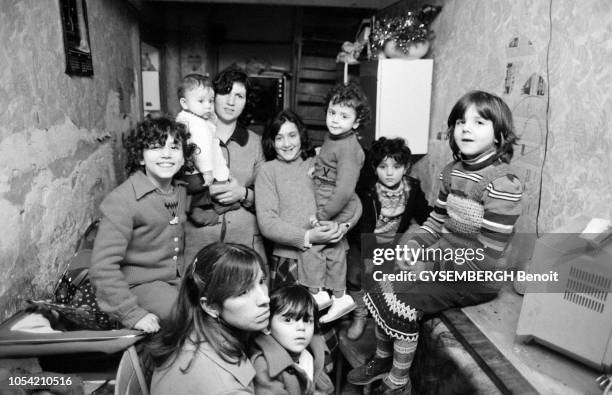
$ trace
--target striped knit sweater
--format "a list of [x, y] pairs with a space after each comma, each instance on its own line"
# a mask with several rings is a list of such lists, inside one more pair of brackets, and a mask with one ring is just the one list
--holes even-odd
[[439, 192], [434, 208], [429, 217], [416, 234], [405, 234], [400, 240], [400, 244], [406, 244], [413, 248], [422, 247], [439, 249], [443, 251], [463, 249], [480, 250], [481, 254], [472, 259], [456, 259], [444, 258], [441, 269], [451, 270], [490, 270], [502, 268], [505, 264], [503, 256], [507, 246], [514, 232], [514, 226], [521, 212], [522, 185], [509, 165], [498, 160], [495, 152], [488, 151], [471, 160], [464, 160], [451, 163], [440, 173]]

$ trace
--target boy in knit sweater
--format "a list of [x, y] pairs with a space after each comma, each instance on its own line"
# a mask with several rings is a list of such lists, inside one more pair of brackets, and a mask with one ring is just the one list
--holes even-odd
[[[355, 195], [355, 188], [365, 156], [357, 138], [357, 128], [368, 120], [370, 111], [367, 99], [360, 86], [353, 82], [346, 84], [338, 84], [328, 93], [328, 106], [326, 120], [328, 130], [315, 164], [313, 176], [317, 209], [316, 215], [311, 219], [311, 225], [315, 226], [321, 221], [332, 220], [340, 224], [347, 231], [346, 220], [352, 217], [354, 205], [349, 204]], [[346, 292], [346, 250], [338, 251], [338, 247], [329, 246], [322, 251], [322, 258], [326, 261], [327, 275], [336, 275], [340, 272], [344, 273], [344, 278], [326, 279], [326, 283], [337, 283], [341, 281], [344, 287], [334, 287], [330, 310], [321, 319], [322, 323], [330, 322], [353, 310], [356, 302]], [[323, 289], [315, 293], [315, 299], [320, 306], [330, 297]], [[344, 270], [337, 270], [340, 266]]]

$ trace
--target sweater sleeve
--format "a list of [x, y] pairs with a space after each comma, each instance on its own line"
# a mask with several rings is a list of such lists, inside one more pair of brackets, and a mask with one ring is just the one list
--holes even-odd
[[120, 198], [119, 194], [111, 193], [101, 205], [103, 217], [100, 223], [94, 245], [92, 256], [92, 264], [90, 270], [90, 277], [95, 288], [96, 298], [101, 309], [106, 312], [112, 317], [118, 319], [126, 328], [131, 328], [149, 312], [138, 306], [136, 296], [130, 291], [129, 285], [120, 269], [132, 234], [133, 226], [133, 220], [130, 210], [130, 205]]
[[330, 220], [337, 216], [347, 204], [353, 195], [358, 181], [361, 168], [364, 162], [364, 154], [361, 148], [358, 144], [345, 144], [336, 144], [337, 149], [335, 153], [337, 160], [336, 177], [334, 190], [332, 195], [327, 202], [324, 207], [319, 208], [317, 212], [317, 219], [322, 220]]
[[496, 267], [498, 262], [503, 256], [507, 246], [514, 232], [514, 228], [522, 210], [521, 199], [522, 201], [522, 185], [518, 178], [511, 174], [509, 174], [494, 180], [488, 185], [483, 199], [484, 207], [484, 216], [481, 231], [478, 239], [482, 244], [484, 249], [485, 263], [483, 266], [490, 268]]
[[283, 220], [280, 216], [280, 202], [276, 187], [273, 169], [264, 165], [259, 172], [255, 184], [255, 192], [258, 197], [255, 201], [255, 205], [257, 214], [256, 216], [259, 228], [262, 234], [267, 238], [276, 243], [294, 247], [304, 250], [304, 238], [306, 230], [302, 229]]
[[262, 147], [261, 140], [258, 140], [259, 143], [254, 146], [255, 150], [256, 150], [254, 159], [253, 168], [253, 179], [254, 181], [252, 185], [244, 185], [249, 190], [247, 194], [248, 195], [246, 199], [242, 204], [245, 208], [254, 213], [256, 209], [256, 189], [253, 184], [255, 183], [258, 177], [257, 177], [265, 161]]
[[254, 380], [255, 394], [258, 395], [290, 395], [286, 389], [283, 382], [281, 380], [270, 377], [269, 373], [268, 364], [263, 355], [258, 355], [253, 359], [252, 363], [255, 369], [256, 373]]

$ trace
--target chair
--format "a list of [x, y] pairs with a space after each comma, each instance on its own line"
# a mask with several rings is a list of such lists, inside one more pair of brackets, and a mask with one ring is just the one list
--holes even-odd
[[132, 345], [124, 352], [119, 364], [115, 381], [115, 395], [149, 395], [148, 381], [145, 375], [145, 370], [143, 369], [143, 365], [134, 345]]

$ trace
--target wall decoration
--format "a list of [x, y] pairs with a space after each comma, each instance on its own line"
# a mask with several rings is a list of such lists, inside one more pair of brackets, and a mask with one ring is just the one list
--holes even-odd
[[61, 20], [66, 61], [66, 74], [80, 76], [93, 76], [93, 69], [91, 48], [90, 43], [85, 0], [59, 0], [60, 6]]

